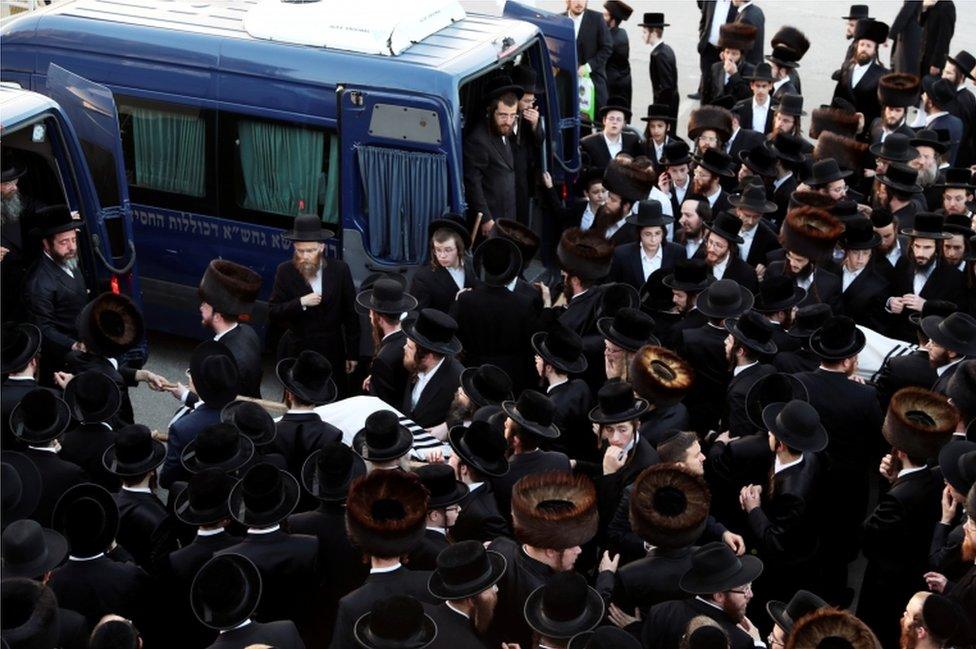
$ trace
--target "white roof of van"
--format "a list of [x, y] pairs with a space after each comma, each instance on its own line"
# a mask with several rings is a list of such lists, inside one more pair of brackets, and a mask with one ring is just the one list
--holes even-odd
[[309, 2], [300, 2], [276, 0], [261, 0], [250, 8], [244, 18], [244, 30], [255, 38], [364, 53], [396, 56], [414, 44], [465, 17], [466, 13], [457, 0], [363, 0], [341, 3], [337, 0], [320, 0]]
[[8, 129], [21, 122], [41, 112], [57, 107], [56, 103], [44, 95], [17, 87], [12, 84], [0, 84], [0, 131]]

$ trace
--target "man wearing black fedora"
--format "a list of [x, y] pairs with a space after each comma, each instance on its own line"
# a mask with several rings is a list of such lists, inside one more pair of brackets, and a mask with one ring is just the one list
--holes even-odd
[[680, 99], [676, 59], [673, 49], [663, 41], [664, 28], [670, 25], [665, 22], [665, 14], [658, 12], [645, 12], [639, 25], [642, 29], [643, 41], [651, 47], [649, 62], [649, 74], [652, 86], [653, 102], [666, 110], [666, 114], [676, 121]]
[[875, 232], [870, 220], [864, 217], [848, 220], [840, 243], [844, 251], [844, 256], [841, 262], [841, 312], [855, 320], [859, 324], [882, 333], [887, 330], [887, 317], [884, 311], [884, 304], [890, 292], [890, 285], [871, 262], [875, 248], [881, 243], [881, 237]]
[[676, 119], [671, 116], [669, 107], [661, 104], [648, 104], [646, 116], [639, 118], [646, 123], [644, 131], [644, 141], [642, 145], [644, 154], [651, 159], [655, 170], [661, 170], [665, 156], [665, 145], [678, 141], [671, 132], [676, 124]]
[[641, 146], [640, 137], [635, 134], [623, 129], [630, 122], [632, 115], [630, 108], [624, 105], [622, 97], [612, 97], [607, 105], [602, 107], [597, 114], [597, 121], [602, 124], [602, 131], [582, 138], [580, 142], [581, 151], [589, 156], [590, 163], [597, 167], [606, 168], [618, 153], [622, 153], [635, 157], [641, 154]]
[[301, 649], [305, 646], [294, 623], [288, 620], [255, 621], [262, 598], [266, 595], [261, 574], [257, 566], [247, 557], [237, 554], [222, 554], [213, 558], [201, 567], [194, 579], [189, 595], [191, 609], [201, 624], [220, 633], [208, 649], [228, 649], [256, 644], [284, 649]]
[[597, 325], [605, 341], [604, 362], [606, 378], [610, 380], [618, 379], [626, 381], [634, 354], [645, 344], [659, 344], [658, 339], [653, 335], [654, 319], [641, 310], [632, 308], [622, 308], [617, 310], [613, 317], [603, 317], [598, 320]]
[[[671, 213], [677, 218], [685, 201], [691, 198], [692, 188], [692, 180], [690, 172], [691, 157], [688, 143], [683, 140], [677, 140], [665, 143], [659, 163], [658, 188], [664, 193], [669, 195], [671, 204]], [[676, 227], [674, 233], [676, 243], [678, 240]]]
[[399, 403], [407, 382], [407, 373], [402, 363], [403, 347], [405, 339], [401, 326], [401, 316], [405, 313], [414, 310], [418, 304], [417, 299], [404, 291], [405, 281], [401, 275], [378, 278], [370, 287], [363, 290], [356, 296], [357, 307], [368, 312], [373, 339], [373, 357], [368, 376], [364, 384], [364, 390], [393, 406]]
[[301, 466], [310, 453], [330, 442], [343, 439], [341, 431], [334, 426], [322, 420], [313, 408], [335, 401], [339, 392], [333, 378], [333, 368], [328, 359], [320, 353], [305, 349], [294, 358], [285, 358], [279, 361], [276, 367], [276, 373], [284, 388], [284, 401], [289, 409], [275, 423], [274, 448], [284, 456], [290, 472], [297, 475]]
[[437, 309], [448, 314], [460, 290], [473, 287], [475, 282], [474, 272], [471, 266], [470, 255], [466, 254], [472, 243], [472, 236], [462, 216], [455, 214], [445, 214], [440, 218], [432, 220], [428, 226], [429, 250], [429, 263], [418, 268], [411, 279], [410, 292], [417, 300], [420, 309], [429, 308]]
[[624, 282], [638, 289], [644, 284], [650, 274], [661, 268], [669, 271], [679, 259], [685, 259], [685, 251], [683, 247], [666, 239], [666, 228], [673, 223], [674, 218], [663, 214], [661, 204], [655, 200], [645, 200], [638, 203], [636, 212], [627, 217], [626, 222], [637, 229], [639, 241], [621, 245], [615, 248], [609, 278], [615, 282]]
[[949, 111], [955, 106], [957, 88], [947, 79], [938, 76], [928, 75], [922, 78], [922, 110], [919, 117], [924, 119], [924, 128], [935, 132], [942, 131], [946, 132], [949, 146], [945, 158], [950, 166], [957, 166], [956, 160], [960, 144], [963, 138], [966, 128], [961, 119]]
[[318, 540], [312, 536], [288, 533], [281, 528], [281, 523], [294, 509], [300, 499], [300, 488], [297, 480], [288, 473], [270, 464], [261, 462], [252, 466], [231, 490], [228, 500], [231, 517], [248, 530], [245, 537], [237, 544], [220, 551], [216, 556], [239, 554], [253, 561], [260, 572], [265, 594], [258, 607], [256, 617], [260, 620], [292, 620], [303, 632], [311, 626], [316, 592], [319, 585]]
[[293, 259], [282, 263], [277, 267], [273, 289], [268, 299], [270, 320], [286, 331], [278, 347], [278, 358], [294, 357], [304, 350], [314, 350], [325, 356], [337, 371], [334, 379], [341, 396], [347, 396], [345, 375], [354, 371], [359, 347], [360, 322], [354, 307], [356, 295], [349, 267], [343, 260], [325, 257], [325, 242], [334, 236], [332, 232], [322, 227], [320, 219], [314, 215], [301, 215], [295, 218], [293, 229], [283, 236], [293, 242], [294, 252]]
[[733, 438], [749, 434], [754, 430], [746, 411], [746, 398], [749, 391], [758, 379], [774, 372], [774, 367], [767, 363], [779, 350], [773, 337], [777, 328], [758, 312], [751, 310], [736, 318], [725, 319], [724, 326], [729, 333], [725, 340], [726, 355], [732, 375], [727, 387], [720, 430], [727, 430]]
[[739, 218], [728, 212], [718, 213], [713, 222], [704, 224], [707, 231], [707, 238], [696, 254], [698, 258], [704, 259], [708, 265], [712, 276], [717, 280], [731, 280], [751, 291], [758, 290], [758, 280], [755, 269], [741, 259], [737, 248], [744, 240], [739, 233], [743, 222]]
[[752, 96], [739, 101], [737, 105], [740, 121], [743, 128], [752, 130], [761, 134], [767, 134], [772, 130], [773, 117], [771, 93], [772, 85], [775, 80], [772, 75], [770, 64], [759, 62], [755, 66], [755, 70], [744, 78], [748, 81]]
[[[735, 176], [735, 163], [725, 151], [721, 142], [716, 147], [708, 146], [693, 156], [694, 166], [692, 188], [694, 192], [702, 194], [708, 202], [714, 216], [729, 209], [728, 192], [722, 187], [723, 179], [729, 183]], [[711, 137], [706, 134], [699, 137]], [[731, 133], [731, 117], [729, 124]], [[726, 135], [722, 142], [727, 139]]]
[[787, 601], [774, 600], [766, 603], [766, 611], [773, 622], [773, 629], [767, 638], [769, 646], [780, 643], [784, 644], [798, 621], [809, 614], [829, 606], [823, 599], [809, 591], [800, 589]]
[[773, 326], [772, 340], [776, 344], [778, 352], [795, 351], [801, 347], [801, 340], [787, 332], [792, 325], [794, 316], [794, 309], [803, 299], [806, 295], [806, 291], [796, 285], [790, 278], [783, 275], [773, 275], [760, 282], [758, 293], [755, 300], [754, 309], [765, 317]]
[[946, 63], [942, 71], [942, 77], [948, 80], [956, 89], [956, 101], [950, 112], [962, 121], [966, 129], [966, 134], [961, 142], [956, 162], [957, 166], [966, 167], [976, 161], [976, 146], [973, 141], [973, 122], [976, 118], [976, 96], [966, 88], [966, 79], [975, 80], [974, 73], [976, 66], [976, 57], [966, 50], [959, 50], [955, 57], [947, 56]]
[[38, 387], [39, 358], [42, 342], [40, 329], [36, 325], [28, 323], [4, 322], [2, 332], [2, 381], [0, 387], [0, 432], [4, 449], [12, 450], [21, 449], [25, 446], [13, 435], [9, 423], [10, 413], [24, 395]]
[[423, 485], [429, 494], [425, 534], [418, 545], [409, 555], [409, 563], [415, 570], [433, 570], [437, 564], [437, 558], [441, 551], [450, 545], [449, 537], [460, 512], [459, 502], [469, 494], [469, 487], [457, 478], [453, 468], [443, 463], [435, 463], [420, 467], [415, 472], [420, 478]]
[[453, 451], [448, 463], [456, 473], [457, 479], [467, 485], [468, 493], [459, 501], [461, 511], [457, 518], [452, 535], [455, 541], [470, 539], [481, 541], [489, 541], [497, 537], [510, 534], [508, 523], [499, 511], [490, 478], [505, 475], [509, 469], [506, 453], [508, 446], [501, 428], [487, 420], [474, 420], [468, 427], [458, 425], [452, 427], [448, 435], [448, 441]]
[[403, 363], [411, 378], [402, 395], [402, 411], [421, 427], [430, 428], [444, 422], [456, 391], [460, 383], [460, 376], [464, 368], [456, 357], [463, 348], [457, 337], [458, 324], [452, 317], [434, 309], [422, 309], [416, 318], [407, 322], [404, 327], [406, 338]]
[[976, 319], [964, 312], [957, 312], [946, 317], [930, 316], [921, 319], [920, 326], [929, 340], [925, 347], [929, 356], [929, 361], [939, 377], [931, 387], [933, 391], [942, 394], [947, 393], [949, 383], [962, 362], [976, 357]]
[[573, 636], [593, 630], [604, 616], [605, 606], [603, 599], [595, 589], [587, 585], [587, 580], [581, 575], [572, 571], [555, 574], [549, 581], [532, 592], [526, 600], [524, 614], [525, 620], [542, 646], [557, 648], [565, 648]]
[[722, 542], [712, 542], [702, 546], [692, 554], [690, 569], [680, 577], [679, 588], [693, 598], [668, 601], [651, 607], [643, 624], [641, 634], [643, 645], [653, 649], [669, 649], [677, 646], [690, 620], [699, 614], [713, 619], [728, 635], [730, 649], [748, 649], [754, 646], [754, 638], [742, 628], [753, 626], [744, 613], [752, 597], [751, 583], [763, 573], [763, 562], [751, 555], [738, 556]]
[[698, 258], [690, 258], [676, 263], [672, 273], [668, 274], [662, 279], [662, 283], [671, 290], [673, 307], [679, 318], [670, 326], [667, 341], [670, 345], [679, 337], [682, 329], [698, 328], [707, 322], [707, 318], [697, 310], [696, 302], [698, 294], [705, 290], [715, 280], [706, 261]]
[[[724, 150], [733, 158], [733, 166], [738, 176], [742, 170], [743, 165], [739, 164], [741, 154], [754, 148], [763, 143], [765, 138], [761, 133], [742, 127], [741, 114], [744, 109], [744, 105], [740, 103], [733, 103], [733, 99], [728, 95], [718, 98], [717, 103], [729, 105], [729, 111], [732, 117], [732, 130], [728, 139], [724, 144]], [[732, 179], [723, 178], [722, 183], [726, 189], [734, 186]]]
[[176, 480], [185, 480], [188, 476], [181, 462], [183, 450], [203, 429], [220, 422], [220, 414], [223, 407], [235, 399], [238, 393], [239, 385], [236, 362], [227, 347], [218, 341], [205, 341], [196, 347], [191, 357], [189, 372], [191, 387], [200, 400], [191, 411], [172, 422], [169, 427], [166, 458], [159, 474], [160, 487], [169, 488]]
[[445, 549], [437, 556], [436, 567], [428, 581], [428, 591], [442, 603], [430, 609], [430, 615], [438, 627], [437, 640], [431, 647], [443, 649], [483, 649], [485, 645], [483, 637], [493, 617], [497, 600], [497, 584], [508, 566], [504, 556], [495, 551], [486, 550], [483, 545], [473, 540], [459, 542]]
[[502, 403], [513, 398], [513, 384], [507, 373], [496, 365], [486, 363], [479, 366], [466, 368], [461, 375], [461, 383], [455, 395], [446, 423], [448, 429], [458, 424], [469, 425], [478, 410], [487, 406], [495, 406], [500, 407]]
[[261, 277], [254, 271], [242, 265], [224, 259], [215, 259], [208, 264], [199, 286], [201, 325], [215, 332], [213, 340], [222, 342], [234, 358], [238, 368], [238, 384], [239, 394], [260, 399], [260, 386], [262, 373], [261, 360], [262, 344], [256, 332], [247, 323], [261, 287]]
[[764, 216], [776, 213], [777, 207], [774, 202], [767, 200], [765, 188], [761, 185], [747, 185], [740, 194], [734, 194], [729, 197], [729, 202], [734, 209], [734, 213], [743, 222], [738, 235], [744, 240], [738, 247], [739, 255], [745, 262], [754, 267], [767, 263], [768, 254], [781, 247], [776, 233]]
[[420, 542], [424, 534], [428, 495], [416, 474], [397, 471], [375, 471], [353, 481], [348, 493], [346, 516], [349, 539], [369, 562], [370, 573], [363, 585], [343, 596], [338, 605], [335, 629], [329, 649], [355, 649], [354, 625], [378, 602], [393, 595], [407, 595], [429, 603], [436, 602], [426, 589], [430, 572], [412, 570], [400, 563]]

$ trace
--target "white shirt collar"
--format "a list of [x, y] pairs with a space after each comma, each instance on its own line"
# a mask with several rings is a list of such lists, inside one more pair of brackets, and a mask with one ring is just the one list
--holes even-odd
[[518, 280], [518, 277], [514, 277], [506, 286], [508, 290], [513, 292], [515, 289], [516, 284]]
[[122, 484], [122, 490], [135, 493], [139, 493], [152, 494], [151, 488], [147, 487], [130, 487]]
[[797, 459], [786, 463], [782, 463], [778, 457], [775, 458], [774, 465], [774, 475], [784, 470], [802, 463], [804, 458], [802, 456]]
[[716, 602], [709, 601], [705, 599], [700, 596], [696, 596], [695, 599], [715, 608], [721, 611], [722, 607], [715, 603]]
[[36, 381], [35, 377], [27, 375], [19, 376], [9, 375], [7, 380], [20, 381]]
[[80, 557], [72, 555], [69, 555], [69, 560], [73, 561], [82, 562], [95, 560], [105, 556], [105, 552], [102, 552], [92, 556]]
[[418, 381], [423, 380], [425, 381], [437, 371], [443, 363], [446, 357], [442, 357], [438, 363], [433, 366], [428, 372], [420, 371], [418, 373]]
[[230, 629], [219, 630], [221, 634], [228, 633], [226, 632], [243, 628], [251, 624], [253, 622], [249, 619]]
[[547, 394], [551, 392], [555, 388], [569, 381], [568, 377], [554, 383], [550, 383], [547, 389]]
[[640, 250], [641, 258], [649, 261], [655, 259], [659, 260], [663, 259], [663, 244], [658, 247], [658, 248], [654, 255], [648, 258], [646, 251], [643, 246], [640, 246]]
[[209, 537], [217, 535], [225, 532], [225, 529], [223, 527], [216, 529], [206, 529], [198, 528], [197, 532], [197, 536], [202, 537]]
[[39, 446], [28, 445], [28, 448], [39, 451], [42, 451], [57, 454], [58, 450], [56, 447], [48, 446], [43, 447]]
[[379, 574], [392, 572], [401, 568], [402, 563], [398, 562], [393, 565], [388, 567], [380, 568], [370, 568], [370, 574]]
[[213, 339], [214, 341], [218, 341], [224, 336], [231, 331], [238, 327], [238, 323], [235, 322], [233, 325], [224, 331], [215, 335]]
[[445, 537], [447, 533], [447, 529], [443, 527], [431, 526], [427, 526], [426, 530], [435, 532], [444, 535]]
[[927, 469], [929, 467], [924, 466], [920, 467], [914, 467], [904, 468], [899, 471], [896, 477], [896, 479]]
[[926, 116], [925, 121], [925, 125], [928, 126], [936, 119], [944, 115], [946, 115], [949, 113], [946, 111], [940, 111], [933, 114]]
[[269, 534], [280, 530], [280, 525], [276, 524], [269, 527], [263, 528], [256, 528], [250, 527], [247, 529], [247, 533], [256, 535]]
[[791, 79], [787, 76], [782, 79], [778, 80], [773, 83], [773, 92], [777, 91], [781, 87]]
[[935, 369], [937, 375], [941, 377], [948, 369], [967, 359], [968, 358], [962, 356], [949, 363]]
[[473, 492], [484, 485], [484, 482], [473, 482], [468, 484], [468, 487], [469, 493]]
[[718, 263], [713, 267], [712, 272], [716, 279], [723, 279], [731, 256], [731, 251], [726, 256], [724, 260]]
[[740, 373], [753, 366], [758, 365], [758, 361], [754, 361], [746, 365], [738, 366], [733, 369], [733, 377], [738, 376]]
[[445, 602], [446, 607], [450, 608], [451, 610], [467, 619], [470, 619], [470, 615], [456, 608], [449, 600]]

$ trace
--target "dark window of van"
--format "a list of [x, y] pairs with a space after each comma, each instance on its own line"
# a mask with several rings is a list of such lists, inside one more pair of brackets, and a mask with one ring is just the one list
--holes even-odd
[[133, 201], [157, 204], [176, 209], [210, 212], [209, 208], [203, 206], [214, 193], [212, 180], [207, 176], [211, 173], [213, 116], [212, 111], [195, 107], [138, 98], [116, 96], [127, 179]]
[[[333, 133], [320, 128], [247, 116], [222, 113], [220, 117], [222, 158], [233, 170], [233, 190], [230, 197], [222, 191], [223, 214], [273, 227], [290, 228], [293, 218], [300, 214], [315, 213], [326, 223], [338, 224], [338, 140]], [[227, 203], [229, 197], [234, 204]]]

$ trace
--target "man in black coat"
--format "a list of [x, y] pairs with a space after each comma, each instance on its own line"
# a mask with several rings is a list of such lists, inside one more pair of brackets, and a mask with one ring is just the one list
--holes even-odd
[[632, 101], [632, 81], [631, 76], [629, 39], [626, 30], [621, 26], [632, 14], [633, 10], [631, 6], [624, 2], [617, 0], [610, 0], [604, 4], [605, 16], [609, 31], [612, 48], [612, 52], [605, 64], [608, 96], [623, 98], [623, 106], [631, 109]]
[[774, 110], [772, 104], [771, 90], [774, 79], [771, 72], [771, 67], [769, 63], [760, 62], [756, 65], [753, 73], [746, 79], [749, 83], [751, 96], [741, 100], [733, 107], [733, 113], [737, 114], [741, 127], [765, 135], [771, 132], [773, 125]]
[[326, 240], [332, 238], [332, 233], [322, 227], [319, 218], [314, 215], [303, 215], [296, 217], [293, 230], [284, 234], [285, 238], [293, 241], [294, 249], [293, 259], [279, 265], [276, 271], [275, 280], [268, 302], [270, 320], [286, 331], [279, 344], [278, 358], [295, 357], [305, 349], [317, 351], [328, 359], [334, 369], [334, 377], [340, 396], [347, 396], [345, 376], [355, 370], [359, 346], [360, 322], [354, 308], [355, 294], [350, 269], [346, 263], [337, 259], [327, 259], [324, 254]]
[[626, 222], [638, 229], [640, 241], [621, 245], [615, 248], [609, 277], [610, 281], [626, 283], [636, 289], [640, 289], [652, 273], [660, 269], [670, 272], [677, 261], [685, 259], [685, 250], [683, 246], [666, 240], [666, 227], [674, 222], [674, 218], [663, 214], [661, 205], [658, 201], [650, 199], [638, 203], [637, 212], [627, 217]]
[[729, 279], [752, 292], [758, 291], [758, 279], [754, 268], [741, 259], [737, 248], [744, 240], [739, 234], [742, 224], [740, 219], [729, 213], [721, 213], [710, 224], [704, 224], [708, 234], [705, 244], [699, 248], [696, 257], [704, 259], [708, 265], [714, 278], [718, 280]]
[[550, 331], [536, 333], [531, 341], [536, 355], [536, 369], [545, 386], [545, 391], [555, 408], [555, 423], [560, 432], [559, 438], [553, 443], [553, 447], [564, 452], [572, 459], [598, 461], [596, 454], [598, 445], [587, 416], [591, 408], [592, 395], [586, 383], [582, 379], [569, 377], [584, 371], [587, 367], [587, 360], [583, 353], [583, 341], [577, 334], [556, 323]]
[[974, 79], [974, 68], [976, 68], [976, 57], [964, 50], [960, 50], [955, 57], [947, 56], [947, 61], [941, 75], [950, 81], [956, 88], [956, 99], [949, 111], [963, 122], [965, 129], [965, 135], [959, 147], [956, 159], [956, 167], [967, 167], [976, 162], [976, 119], [976, 95], [966, 85], [966, 78]]
[[464, 368], [455, 356], [463, 349], [456, 335], [458, 328], [456, 321], [449, 316], [433, 309], [423, 309], [415, 320], [407, 324], [404, 330], [407, 339], [404, 350], [404, 365], [412, 377], [404, 391], [401, 411], [421, 427], [431, 428], [445, 421], [456, 391], [460, 383], [460, 376]]
[[41, 349], [42, 339], [40, 329], [35, 325], [28, 323], [16, 323], [8, 322], [3, 325], [2, 335], [4, 342], [2, 365], [3, 380], [0, 385], [0, 432], [2, 436], [2, 446], [4, 450], [19, 450], [27, 446], [13, 435], [8, 419], [13, 409], [25, 395], [38, 387], [39, 354]]
[[743, 222], [738, 234], [744, 241], [737, 246], [740, 258], [754, 268], [767, 263], [767, 257], [770, 252], [781, 248], [777, 235], [764, 216], [776, 212], [777, 207], [775, 203], [766, 199], [766, 193], [762, 185], [749, 185], [739, 194], [734, 194], [729, 197], [730, 204], [734, 207], [736, 216]]
[[326, 422], [314, 411], [315, 407], [330, 403], [336, 399], [337, 390], [332, 378], [332, 368], [325, 356], [313, 351], [302, 351], [297, 358], [281, 359], [275, 371], [284, 388], [284, 401], [289, 410], [276, 422], [276, 434], [272, 443], [274, 449], [284, 457], [290, 473], [299, 476], [306, 458], [314, 451], [323, 448], [327, 443], [342, 440], [342, 431]]
[[502, 430], [486, 421], [474, 420], [469, 427], [455, 426], [449, 431], [448, 440], [454, 452], [449, 459], [449, 464], [454, 468], [457, 478], [468, 486], [468, 492], [460, 501], [461, 509], [452, 531], [452, 537], [456, 542], [470, 539], [485, 542], [510, 533], [506, 518], [500, 513], [490, 480], [505, 475], [510, 468], [505, 456], [508, 446]]
[[858, 112], [863, 114], [866, 126], [872, 124], [875, 118], [880, 116], [881, 108], [878, 96], [878, 86], [881, 77], [888, 72], [877, 60], [877, 49], [886, 41], [888, 33], [888, 25], [882, 22], [873, 20], [858, 20], [853, 37], [856, 47], [854, 59], [846, 63], [837, 82], [833, 96], [842, 98], [854, 105]]
[[735, 21], [751, 25], [756, 28], [756, 34], [754, 44], [752, 48], [743, 52], [744, 59], [754, 66], [762, 63], [763, 59], [765, 39], [764, 34], [765, 17], [763, 11], [760, 7], [750, 0], [736, 0], [732, 3], [737, 6], [738, 12]]
[[639, 26], [643, 28], [644, 42], [652, 47], [649, 59], [649, 73], [653, 91], [653, 103], [666, 106], [671, 117], [676, 120], [680, 99], [677, 77], [677, 67], [675, 53], [669, 45], [663, 42], [663, 29], [669, 25], [664, 22], [665, 18], [663, 13], [645, 13]]
[[573, 22], [576, 38], [577, 62], [581, 70], [587, 68], [594, 85], [596, 106], [598, 110], [606, 104], [609, 96], [607, 87], [606, 64], [613, 52], [613, 46], [609, 28], [604, 20], [601, 12], [587, 8], [587, 0], [568, 0], [566, 14]]
[[437, 564], [437, 556], [452, 543], [448, 538], [458, 517], [460, 508], [458, 503], [468, 495], [469, 489], [467, 485], [458, 479], [453, 468], [443, 463], [435, 463], [420, 467], [415, 471], [429, 495], [426, 516], [426, 528], [420, 541], [410, 554], [408, 562], [416, 570], [433, 570]]
[[[430, 649], [485, 649], [487, 643], [484, 637], [497, 603], [497, 594], [494, 587], [508, 567], [502, 555], [494, 551], [487, 551], [478, 541], [463, 541], [455, 544], [438, 556], [436, 571], [431, 574], [428, 587], [432, 595], [443, 602], [427, 610], [437, 626], [437, 637]], [[472, 580], [471, 575], [479, 576]]]
[[956, 22], [956, 11], [955, 4], [950, 0], [943, 0], [922, 5], [918, 18], [918, 23], [922, 26], [921, 55], [917, 74], [921, 77], [940, 74], [945, 65]]
[[757, 30], [752, 24], [737, 22], [721, 25], [719, 40], [719, 61], [713, 63], [707, 75], [702, 81], [702, 105], [714, 103], [716, 99], [727, 95], [731, 97], [734, 103], [750, 96], [749, 81], [745, 78], [753, 75], [754, 65], [747, 61], [745, 54], [751, 51], [756, 40]]
[[631, 111], [618, 103], [621, 98], [614, 97], [612, 102], [600, 109], [597, 118], [603, 127], [601, 131], [587, 136], [581, 139], [580, 146], [581, 152], [586, 154], [592, 166], [606, 168], [614, 157], [619, 153], [624, 153], [634, 157], [642, 154], [640, 137], [629, 131], [624, 131], [624, 127], [629, 123], [632, 115]]
[[976, 356], [976, 319], [964, 312], [956, 312], [944, 318], [938, 316], [923, 318], [920, 323], [922, 330], [929, 339], [925, 347], [929, 356], [929, 361], [939, 377], [929, 388], [933, 391], [944, 395], [949, 393], [949, 385], [953, 376], [960, 368], [962, 363]]
[[363, 289], [356, 297], [358, 308], [368, 312], [374, 344], [374, 353], [368, 377], [364, 385], [365, 391], [395, 407], [399, 404], [408, 379], [407, 371], [403, 365], [403, 349], [406, 338], [402, 331], [400, 318], [404, 312], [414, 310], [418, 304], [417, 299], [403, 290], [405, 281], [401, 275], [380, 277], [368, 286], [364, 281]]
[[[82, 468], [91, 480], [112, 492], [118, 492], [122, 481], [105, 468], [102, 459], [105, 450], [115, 442], [116, 434], [107, 420], [111, 418], [111, 411], [115, 409], [119, 401], [118, 389], [112, 381], [99, 372], [85, 372], [74, 377], [68, 384], [69, 388], [65, 394], [65, 400], [71, 409], [78, 424], [66, 432], [60, 441], [61, 447], [60, 456]], [[79, 392], [88, 392], [84, 397], [79, 397]]]
[[[741, 123], [740, 114], [743, 107], [741, 103], [731, 106], [730, 111], [733, 117], [733, 130], [724, 146], [724, 150], [736, 161], [742, 160], [741, 155], [763, 144], [765, 139], [762, 133], [752, 130], [747, 127], [743, 128]], [[732, 181], [725, 181], [730, 184]]]
[[762, 315], [755, 311], [748, 311], [737, 319], [725, 321], [725, 329], [729, 332], [724, 344], [728, 365], [731, 369], [732, 375], [728, 383], [723, 409], [722, 423], [719, 430], [728, 431], [733, 438], [743, 436], [754, 432], [754, 425], [750, 420], [746, 410], [746, 397], [754, 384], [762, 377], [774, 373], [775, 369], [765, 362], [777, 353], [778, 349], [774, 340], [775, 326]]
[[885, 332], [888, 319], [884, 311], [884, 304], [890, 294], [890, 285], [875, 268], [871, 261], [875, 248], [881, 241], [880, 237], [873, 229], [871, 222], [866, 218], [858, 218], [847, 222], [842, 244], [845, 252], [841, 267], [841, 313], [850, 317], [857, 323], [878, 332]]
[[[720, 49], [719, 44], [720, 27], [724, 24], [734, 21], [737, 15], [737, 10], [734, 2], [728, 1], [704, 0], [699, 5], [700, 10], [698, 51], [700, 58], [700, 78], [703, 85], [713, 63], [719, 60]], [[693, 99], [699, 99], [698, 95], [689, 97]]]

